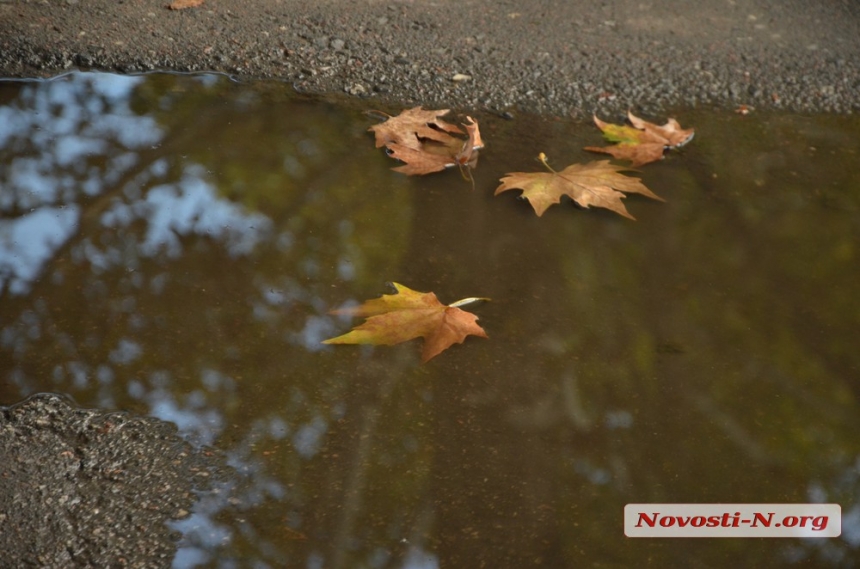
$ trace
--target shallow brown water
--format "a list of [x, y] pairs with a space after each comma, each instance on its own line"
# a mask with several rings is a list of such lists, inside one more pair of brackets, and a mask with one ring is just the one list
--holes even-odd
[[[642, 180], [667, 203], [632, 197], [625, 204], [638, 221], [561, 204], [539, 218], [511, 192], [493, 198], [498, 178], [507, 171], [540, 169], [534, 157], [543, 150], [558, 167], [595, 158], [580, 149], [601, 142], [594, 126], [544, 118], [478, 116], [487, 145], [475, 174], [475, 191], [454, 171], [422, 178], [401, 177], [365, 130], [374, 122], [355, 108], [295, 97], [281, 84], [239, 85], [217, 76], [72, 74], [49, 82], [0, 84], [0, 406], [44, 390], [68, 393], [83, 406], [129, 410], [174, 422], [188, 439], [226, 454], [237, 475], [220, 493], [202, 496], [193, 517], [175, 525], [182, 532], [175, 567], [672, 567], [781, 566], [800, 563], [847, 567], [860, 561], [860, 354], [856, 345], [860, 324], [860, 119], [850, 116], [739, 115], [684, 111], [677, 118], [697, 129], [695, 141], [663, 162], [642, 168]], [[828, 540], [648, 540], [623, 537], [622, 507], [629, 502], [836, 502], [843, 508], [843, 536]], [[320, 340], [345, 332], [352, 322], [328, 315], [327, 310], [387, 293], [387, 280], [437, 294], [444, 303], [475, 295], [494, 299], [474, 309], [491, 338], [470, 338], [421, 366], [418, 341], [391, 347], [322, 346]]]

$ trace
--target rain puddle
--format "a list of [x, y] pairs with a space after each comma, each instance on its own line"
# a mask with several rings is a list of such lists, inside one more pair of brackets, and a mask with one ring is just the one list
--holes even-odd
[[[231, 488], [200, 500], [192, 518], [175, 523], [182, 535], [174, 566], [367, 568], [642, 566], [765, 566], [798, 563], [845, 566], [860, 562], [860, 294], [860, 117], [683, 111], [681, 125], [696, 127], [696, 140], [663, 162], [642, 168], [641, 178], [666, 204], [631, 195], [624, 203], [638, 221], [565, 203], [539, 217], [512, 192], [492, 197], [501, 174], [541, 169], [536, 154], [545, 151], [554, 167], [601, 158], [580, 150], [602, 140], [595, 126], [537, 117], [477, 115], [486, 144], [472, 188], [456, 171], [410, 178], [390, 171], [395, 163], [374, 146], [362, 104], [302, 99], [280, 84], [239, 85], [219, 76], [75, 74], [44, 82], [0, 82], [0, 404], [12, 404], [37, 391], [68, 392], [81, 406], [128, 410], [174, 422], [187, 440], [223, 451], [236, 472]], [[629, 502], [840, 503], [844, 533], [836, 539], [628, 539], [623, 536], [622, 509]], [[346, 332], [355, 322], [326, 314], [333, 308], [389, 293], [388, 280], [437, 295], [444, 303], [476, 295], [493, 301], [473, 308], [490, 339], [472, 337], [421, 366], [419, 341], [389, 347], [323, 346], [321, 340]]]

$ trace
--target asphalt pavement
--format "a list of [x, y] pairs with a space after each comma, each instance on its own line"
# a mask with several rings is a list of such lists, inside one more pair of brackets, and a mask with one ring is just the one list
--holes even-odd
[[134, 73], [158, 70], [187, 72], [216, 71], [247, 78], [271, 78], [290, 82], [297, 90], [377, 98], [403, 104], [418, 104], [507, 112], [518, 110], [557, 115], [589, 116], [595, 111], [701, 106], [772, 108], [808, 112], [851, 112], [860, 109], [860, 3], [853, 0], [703, 0], [699, 1], [575, 0], [325, 0], [310, 2], [295, 0], [205, 0], [197, 7], [171, 11], [164, 0], [0, 0], [0, 77], [45, 77], [78, 68]]

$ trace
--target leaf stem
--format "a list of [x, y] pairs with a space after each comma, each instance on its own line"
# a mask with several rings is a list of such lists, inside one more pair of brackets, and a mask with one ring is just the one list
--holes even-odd
[[472, 173], [471, 168], [467, 165], [462, 164], [458, 162], [457, 164], [459, 168], [462, 178], [470, 182], [472, 187], [473, 192], [475, 189], [475, 182]]
[[538, 160], [549, 170], [554, 173], [558, 173], [548, 164], [548, 159], [545, 153], [541, 152], [538, 156]]
[[488, 302], [492, 300], [490, 298], [482, 297], [469, 297], [457, 301], [448, 305], [448, 307], [452, 307], [457, 308], [471, 304], [481, 302]]

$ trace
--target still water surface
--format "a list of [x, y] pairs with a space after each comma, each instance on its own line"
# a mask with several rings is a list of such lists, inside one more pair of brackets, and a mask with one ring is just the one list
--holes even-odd
[[[799, 116], [683, 111], [676, 118], [698, 131], [692, 144], [639, 174], [666, 204], [632, 196], [625, 201], [636, 222], [608, 212], [555, 205], [540, 219], [513, 192], [491, 195], [504, 172], [541, 169], [534, 157], [543, 150], [556, 167], [597, 158], [580, 148], [601, 143], [594, 126], [522, 115], [511, 121], [478, 114], [486, 144], [472, 189], [455, 171], [414, 179], [389, 171], [395, 163], [372, 145], [366, 108], [300, 98], [280, 84], [239, 85], [219, 76], [152, 75], [136, 77], [75, 73], [49, 82], [0, 82], [0, 406], [46, 390], [67, 393], [83, 406], [134, 411], [173, 422], [188, 440], [223, 452], [236, 474], [221, 493], [203, 496], [191, 518], [174, 523], [181, 534], [175, 567], [437, 568], [442, 567], [601, 567], [852, 566], [860, 562], [860, 118], [851, 116]], [[832, 540], [626, 540], [621, 515], [626, 502], [811, 502], [841, 503], [844, 535]], [[490, 339], [470, 338], [422, 366], [418, 342], [389, 347], [322, 346], [321, 340], [345, 332], [354, 323], [326, 312], [388, 292], [387, 280], [437, 294], [444, 303], [475, 295], [494, 299], [474, 309]]]

